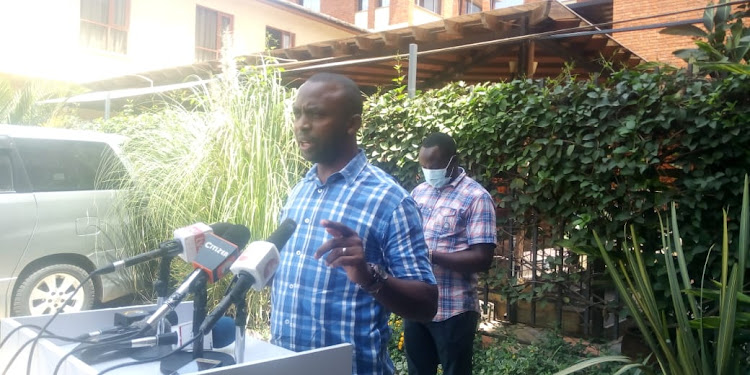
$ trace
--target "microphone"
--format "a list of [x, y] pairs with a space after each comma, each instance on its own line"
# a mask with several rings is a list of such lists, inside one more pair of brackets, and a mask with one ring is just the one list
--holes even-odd
[[232, 265], [230, 269], [237, 277], [235, 285], [226, 294], [211, 313], [205, 319], [200, 328], [202, 332], [207, 332], [235, 301], [246, 293], [251, 287], [259, 292], [266, 285], [273, 275], [278, 266], [280, 257], [278, 249], [282, 248], [290, 238], [298, 225], [291, 219], [287, 218], [279, 226], [268, 238], [267, 241], [254, 241], [248, 247]]
[[159, 248], [124, 259], [116, 261], [108, 265], [95, 270], [92, 274], [100, 275], [109, 273], [144, 262], [161, 257], [178, 255], [187, 261], [192, 260], [197, 252], [199, 247], [203, 244], [205, 235], [231, 224], [219, 223], [209, 226], [200, 222], [195, 224], [174, 230], [174, 239], [160, 243]]
[[235, 321], [230, 317], [224, 316], [219, 319], [211, 330], [213, 347], [216, 348], [223, 348], [229, 345], [235, 341]]
[[155, 327], [158, 321], [175, 308], [187, 295], [192, 285], [201, 277], [205, 277], [212, 283], [221, 278], [237, 256], [238, 248], [244, 247], [249, 240], [250, 234], [249, 229], [241, 225], [232, 225], [226, 231], [223, 238], [211, 233], [205, 235], [206, 240], [199, 251], [193, 263], [195, 269], [185, 279], [182, 283], [167, 299], [145, 322], [141, 328], [144, 332]]
[[163, 345], [172, 345], [176, 344], [178, 340], [178, 336], [177, 332], [168, 332], [170, 333], [161, 334], [154, 336], [142, 338], [135, 339], [123, 342], [118, 342], [112, 345], [121, 348], [132, 348], [149, 347]]

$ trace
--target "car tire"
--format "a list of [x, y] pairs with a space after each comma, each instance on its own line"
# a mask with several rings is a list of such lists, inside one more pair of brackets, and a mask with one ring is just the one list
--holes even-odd
[[[69, 264], [56, 264], [43, 267], [30, 273], [19, 285], [14, 295], [12, 307], [12, 315], [16, 316], [31, 315], [53, 314], [71, 294], [80, 283], [88, 278], [88, 273], [83, 269], [77, 266]], [[90, 279], [84, 285], [68, 303], [62, 312], [74, 312], [87, 310], [93, 307], [95, 296], [95, 289], [93, 283]]]

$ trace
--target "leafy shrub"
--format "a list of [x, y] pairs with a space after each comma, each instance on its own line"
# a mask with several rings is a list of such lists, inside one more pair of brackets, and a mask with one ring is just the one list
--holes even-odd
[[[569, 76], [547, 81], [520, 80], [471, 86], [456, 83], [409, 98], [403, 90], [394, 90], [374, 95], [368, 98], [361, 141], [373, 161], [395, 176], [408, 190], [420, 181], [417, 155], [421, 141], [428, 132], [443, 131], [453, 135], [457, 142], [463, 166], [495, 196], [506, 217], [498, 216], [502, 220], [511, 220], [522, 229], [536, 224], [535, 216], [543, 223], [554, 223], [558, 244], [580, 253], [596, 255], [596, 247], [590, 235], [592, 229], [610, 240], [603, 244], [609, 251], [618, 248], [624, 241], [622, 229], [629, 222], [650, 241], [658, 237], [658, 215], [672, 200], [682, 207], [679, 217], [683, 230], [692, 234], [684, 248], [690, 273], [702, 269], [708, 249], [715, 245], [714, 226], [721, 221], [722, 205], [739, 206], [740, 195], [733, 189], [750, 167], [750, 132], [744, 131], [750, 120], [750, 77], [731, 74], [719, 79], [696, 78], [683, 71], [665, 73], [624, 70], [614, 72], [605, 79], [579, 79]], [[656, 290], [663, 295], [658, 302], [663, 306], [669, 295], [664, 268], [651, 268]], [[718, 276], [720, 266], [712, 256], [708, 263], [708, 277]], [[730, 212], [729, 232], [737, 232], [737, 212]], [[655, 254], [644, 254], [648, 264], [654, 264]]]
[[[585, 358], [591, 357], [596, 351], [587, 351], [587, 346], [580, 341], [572, 343], [565, 340], [558, 334], [554, 332], [545, 332], [536, 344], [528, 345], [521, 344], [512, 337], [500, 339], [494, 338], [487, 343], [482, 343], [482, 336], [478, 332], [474, 344], [473, 367], [473, 373], [479, 375], [514, 375], [523, 374], [550, 375], [571, 365]], [[397, 374], [406, 375], [408, 370], [403, 345], [403, 325], [400, 317], [392, 315], [388, 323], [393, 333], [388, 346], [389, 353], [394, 363]], [[603, 364], [597, 367], [591, 367], [581, 374], [604, 374], [613, 373], [618, 366], [614, 364]]]

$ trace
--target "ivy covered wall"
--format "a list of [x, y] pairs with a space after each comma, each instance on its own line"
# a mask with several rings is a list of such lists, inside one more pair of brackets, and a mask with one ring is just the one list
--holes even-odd
[[[405, 88], [373, 95], [367, 99], [361, 142], [373, 162], [391, 173], [409, 190], [421, 179], [417, 159], [420, 142], [426, 134], [438, 130], [451, 134], [457, 141], [462, 165], [490, 191], [496, 194], [499, 208], [504, 208], [500, 224], [512, 220], [521, 227], [532, 223], [532, 214], [559, 230], [557, 242], [576, 252], [592, 253], [592, 229], [607, 240], [608, 250], [617, 250], [626, 224], [635, 224], [637, 232], [658, 236], [658, 212], [664, 212], [671, 201], [677, 202], [681, 229], [691, 270], [702, 269], [709, 248], [721, 240], [722, 209], [729, 208], [730, 232], [737, 227], [740, 202], [741, 184], [750, 167], [750, 80], [747, 75], [729, 75], [720, 79], [693, 78], [684, 71], [667, 72], [618, 71], [605, 80], [583, 79], [566, 76], [547, 82], [527, 80], [469, 86], [457, 83], [408, 98]], [[708, 276], [718, 274], [718, 263], [710, 261]], [[647, 237], [645, 243], [658, 243]]]

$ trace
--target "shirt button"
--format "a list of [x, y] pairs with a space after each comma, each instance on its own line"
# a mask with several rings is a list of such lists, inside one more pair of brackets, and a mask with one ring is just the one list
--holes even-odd
[[297, 251], [296, 253], [297, 255], [301, 255], [301, 251]]
[[292, 289], [296, 286], [294, 284], [290, 284], [289, 287], [291, 289]]
[[304, 223], [308, 224], [310, 223], [310, 219], [309, 218], [305, 218], [304, 221]]
[[288, 319], [287, 319], [283, 322], [288, 325], [290, 324], [290, 320]]
[[322, 193], [324, 191], [322, 190], [324, 189], [321, 188], [317, 189], [318, 194], [319, 193]]

